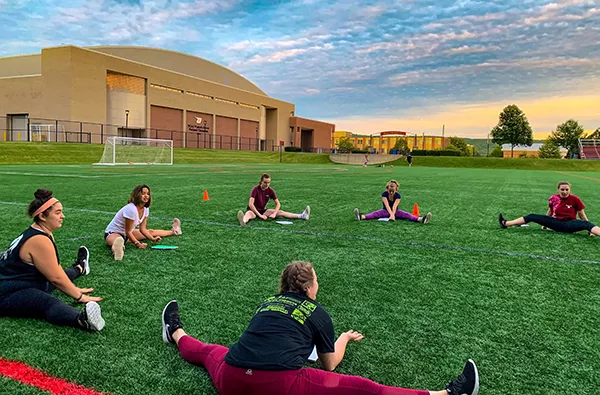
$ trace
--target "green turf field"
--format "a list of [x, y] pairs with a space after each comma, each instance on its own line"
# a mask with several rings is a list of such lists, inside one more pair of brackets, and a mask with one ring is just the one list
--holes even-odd
[[[54, 233], [64, 266], [72, 263], [79, 245], [86, 244], [91, 252], [91, 274], [76, 281], [79, 287], [95, 287], [107, 325], [101, 333], [93, 334], [32, 320], [0, 318], [0, 357], [26, 362], [49, 373], [100, 391], [118, 394], [216, 394], [205, 370], [184, 363], [174, 346], [162, 344], [160, 314], [167, 301], [178, 298], [186, 331], [202, 340], [230, 345], [238, 339], [259, 303], [277, 289], [279, 272], [292, 260], [309, 260], [315, 264], [320, 284], [318, 300], [332, 316], [337, 333], [351, 329], [365, 333], [363, 342], [350, 344], [338, 372], [364, 376], [385, 384], [439, 390], [459, 373], [466, 358], [474, 358], [481, 373], [481, 394], [593, 394], [600, 384], [600, 254], [600, 238], [543, 231], [537, 225], [501, 230], [496, 220], [500, 210], [508, 219], [533, 212], [545, 214], [547, 198], [555, 192], [558, 180], [572, 181], [572, 192], [584, 200], [590, 221], [600, 223], [599, 173], [563, 173], [545, 171], [420, 168], [367, 168], [325, 164], [315, 165], [271, 164], [231, 165], [214, 164], [116, 168], [84, 166], [0, 166], [0, 250], [4, 248], [31, 223], [24, 211], [36, 188], [51, 188], [67, 210], [63, 228]], [[165, 239], [164, 243], [180, 246], [173, 251], [139, 250], [128, 246], [123, 262], [114, 262], [103, 240], [103, 231], [115, 212], [125, 204], [134, 185], [147, 182], [152, 189], [150, 228], [170, 228], [172, 216], [182, 219], [183, 236]], [[265, 170], [272, 174], [272, 183], [285, 211], [301, 212], [308, 203], [312, 209], [311, 219], [284, 226], [258, 220], [243, 228], [237, 226], [236, 211], [245, 207], [250, 190]], [[400, 181], [401, 208], [409, 212], [417, 202], [422, 212], [433, 212], [431, 225], [403, 222], [355, 221], [351, 209], [358, 207], [364, 212], [380, 208], [384, 185], [392, 177]], [[0, 391], [21, 391], [22, 386], [0, 378]], [[208, 189], [211, 201], [201, 201], [203, 190]]]

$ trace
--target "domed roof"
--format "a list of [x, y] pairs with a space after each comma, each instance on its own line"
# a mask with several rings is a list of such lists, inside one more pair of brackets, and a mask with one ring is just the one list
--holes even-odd
[[265, 96], [269, 96], [254, 84], [239, 74], [227, 68], [202, 58], [175, 51], [148, 47], [126, 46], [94, 46], [85, 48], [95, 51], [122, 58], [152, 66], [161, 68], [186, 75], [258, 94]]

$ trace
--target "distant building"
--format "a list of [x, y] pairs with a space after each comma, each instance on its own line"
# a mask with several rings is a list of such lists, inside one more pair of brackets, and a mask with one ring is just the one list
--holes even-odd
[[[544, 144], [540, 143], [535, 143], [531, 146], [524, 146], [520, 145], [514, 146], [513, 155], [514, 158], [518, 158], [522, 153], [526, 153], [529, 157], [538, 157], [540, 147]], [[502, 144], [503, 158], [511, 158], [511, 144]], [[561, 157], [565, 157], [568, 151], [566, 148], [560, 147]]]
[[444, 138], [440, 136], [428, 136], [411, 134], [403, 131], [384, 131], [368, 135], [354, 134], [348, 131], [335, 131], [334, 136], [333, 144], [332, 148], [336, 148], [341, 138], [349, 138], [356, 149], [374, 151], [381, 153], [389, 153], [393, 148], [398, 140], [402, 139], [406, 140], [408, 146], [411, 151], [417, 149], [433, 150], [445, 148], [449, 143], [450, 138]]

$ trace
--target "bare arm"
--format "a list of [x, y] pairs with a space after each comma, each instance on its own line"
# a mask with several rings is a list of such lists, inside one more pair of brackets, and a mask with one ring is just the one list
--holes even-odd
[[149, 240], [154, 241], [158, 241], [155, 239], [160, 239], [158, 238], [154, 238], [151, 234], [147, 229], [147, 218], [146, 216], [140, 224], [139, 229], [142, 234]]
[[274, 211], [271, 215], [270, 217], [272, 218], [276, 218], [280, 210], [281, 205], [279, 200], [278, 199], [274, 199], [275, 205], [276, 205]]
[[395, 216], [395, 214], [398, 208], [400, 201], [400, 199], [396, 199], [394, 202], [392, 209]]
[[584, 209], [581, 210], [577, 212], [577, 213], [580, 219], [586, 221], [588, 221], [588, 219], [584, 211]]
[[394, 210], [393, 212], [389, 205], [388, 199], [384, 197], [382, 197], [382, 199], [384, 206], [390, 215], [391, 216], [393, 216], [395, 212]]
[[139, 248], [144, 248], [147, 246], [145, 243], [141, 243], [140, 241], [136, 239], [133, 232], [134, 228], [134, 220], [125, 218], [125, 228], [126, 234], [129, 240], [135, 245]]
[[38, 271], [51, 283], [64, 293], [79, 302], [84, 303], [91, 301], [99, 301], [103, 298], [91, 297], [84, 294], [93, 291], [93, 289], [80, 289], [69, 279], [62, 267], [58, 263], [52, 242], [46, 236], [35, 236], [31, 238], [22, 246], [20, 256], [22, 260], [32, 262]]
[[341, 334], [335, 343], [335, 351], [332, 353], [323, 353], [325, 354], [318, 353], [319, 359], [320, 360], [324, 370], [333, 371], [339, 364], [343, 359], [348, 342], [353, 341], [360, 341], [364, 336], [358, 332], [351, 330]]
[[254, 204], [255, 199], [254, 197], [250, 197], [249, 201], [248, 206], [254, 213], [257, 217], [262, 219], [266, 219], [266, 216], [263, 215], [259, 213]]
[[546, 215], [547, 216], [553, 216], [553, 210], [549, 207], [547, 212]]

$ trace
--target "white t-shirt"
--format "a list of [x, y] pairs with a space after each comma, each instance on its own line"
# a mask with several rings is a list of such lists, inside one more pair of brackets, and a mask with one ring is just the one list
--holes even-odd
[[142, 221], [149, 216], [149, 208], [145, 207], [142, 218], [139, 218], [137, 207], [133, 203], [129, 203], [117, 212], [113, 219], [107, 227], [104, 233], [118, 233], [122, 235], [126, 235], [125, 223], [125, 219], [129, 219], [134, 221], [133, 229], [137, 228]]

